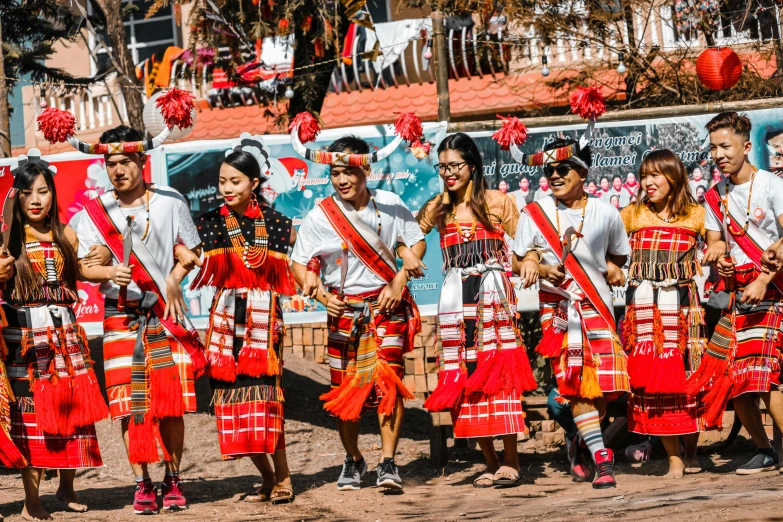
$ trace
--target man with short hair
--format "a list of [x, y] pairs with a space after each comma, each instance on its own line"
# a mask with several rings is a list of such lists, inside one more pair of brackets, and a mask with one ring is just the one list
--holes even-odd
[[723, 279], [713, 295], [724, 312], [705, 351], [699, 369], [688, 379], [688, 393], [694, 395], [708, 389], [704, 397], [706, 412], [704, 418], [708, 428], [721, 428], [723, 411], [729, 399], [733, 400], [735, 412], [758, 448], [757, 453], [751, 460], [737, 469], [736, 474], [746, 475], [775, 470], [780, 458], [771, 445], [763, 425], [757, 399], [761, 398], [776, 425], [783, 429], [783, 394], [779, 391], [782, 339], [780, 310], [783, 303], [783, 278], [778, 269], [763, 269], [763, 253], [783, 236], [783, 180], [767, 171], [759, 170], [749, 162], [751, 123], [748, 117], [734, 112], [717, 114], [707, 125], [712, 159], [726, 177], [706, 193], [707, 209], [705, 221], [708, 248], [704, 262], [715, 263]]
[[536, 190], [534, 196], [534, 201], [538, 201], [551, 195], [552, 191], [548, 179], [544, 176], [539, 177], [539, 189]]
[[[198, 263], [201, 242], [184, 197], [169, 187], [147, 183], [142, 176], [147, 159], [142, 133], [122, 125], [101, 134], [100, 143], [111, 145], [104, 157], [109, 178], [114, 188], [88, 203], [78, 219], [76, 229], [79, 239], [80, 273], [85, 280], [98, 283], [105, 298], [104, 342], [103, 348], [106, 385], [112, 419], [121, 421], [122, 434], [136, 482], [133, 507], [136, 514], [151, 514], [158, 511], [157, 492], [148, 472], [148, 463], [159, 462], [158, 443], [164, 456], [166, 470], [162, 490], [163, 510], [178, 510], [188, 507], [179, 477], [184, 441], [183, 413], [196, 411], [194, 369], [202, 369], [206, 362], [198, 335], [186, 320], [181, 284], [189, 269]], [[95, 245], [109, 248], [113, 258], [109, 266], [97, 266], [85, 260]], [[128, 233], [133, 234], [129, 259], [124, 259]], [[181, 264], [174, 255], [184, 259]]]
[[[330, 176], [336, 194], [325, 199], [304, 218], [292, 255], [294, 276], [303, 289], [327, 308], [330, 325], [327, 347], [331, 374], [331, 391], [323, 395], [326, 410], [336, 417], [341, 440], [347, 453], [337, 484], [339, 490], [358, 490], [367, 465], [358, 445], [359, 419], [363, 413], [377, 408], [380, 427], [382, 460], [377, 469], [377, 486], [401, 490], [402, 484], [394, 459], [403, 421], [403, 398], [413, 397], [400, 381], [404, 373], [403, 354], [413, 348], [413, 338], [420, 326], [417, 311], [406, 286], [409, 272], [418, 270], [426, 248], [423, 235], [412, 214], [396, 194], [382, 190], [371, 190], [367, 186], [371, 158], [369, 145], [359, 138], [348, 136], [334, 142], [326, 151], [331, 163]], [[307, 283], [309, 271], [324, 276], [314, 285]], [[405, 260], [404, 269], [397, 271], [395, 253]]]
[[[625, 283], [622, 269], [630, 250], [623, 222], [618, 211], [603, 200], [588, 197], [583, 185], [592, 162], [589, 145], [581, 148], [575, 140], [559, 139], [547, 145], [544, 150], [563, 160], [544, 165], [544, 174], [549, 180], [554, 196], [526, 206], [522, 213], [513, 243], [514, 266], [527, 289], [540, 280], [539, 298], [544, 336], [536, 350], [550, 360], [557, 382], [558, 392], [570, 405], [581, 441], [570, 444], [571, 474], [578, 481], [591, 481], [594, 488], [615, 487], [614, 455], [604, 444], [600, 424], [607, 403], [630, 389], [625, 355], [616, 332], [611, 286], [621, 286]], [[595, 466], [595, 472], [579, 460], [579, 446], [585, 446]]]

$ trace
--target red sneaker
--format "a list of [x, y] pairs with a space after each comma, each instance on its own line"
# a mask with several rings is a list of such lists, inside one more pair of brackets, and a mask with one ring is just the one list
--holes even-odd
[[592, 483], [593, 488], [597, 489], [612, 488], [616, 486], [616, 482], [614, 476], [614, 456], [611, 449], [600, 449], [595, 453], [594, 457], [596, 469], [596, 475]]
[[581, 447], [581, 442], [578, 435], [571, 441], [567, 441], [567, 446], [570, 468], [570, 473], [574, 480], [578, 482], [585, 482], [590, 481], [593, 475], [593, 471], [589, 463], [585, 461], [584, 456], [585, 458], [586, 448]]
[[183, 510], [187, 509], [187, 505], [183, 490], [182, 489], [179, 477], [173, 477], [167, 475], [161, 485], [161, 494], [163, 498], [163, 509], [173, 511]]
[[135, 514], [140, 515], [151, 515], [156, 514], [158, 510], [157, 499], [157, 491], [149, 478], [141, 482], [138, 482], [134, 495], [133, 509]]

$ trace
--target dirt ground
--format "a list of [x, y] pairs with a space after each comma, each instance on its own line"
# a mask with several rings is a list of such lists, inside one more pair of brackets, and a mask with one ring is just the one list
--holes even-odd
[[[597, 492], [588, 484], [575, 484], [568, 475], [563, 448], [546, 446], [535, 440], [520, 443], [523, 484], [507, 489], [473, 489], [472, 480], [482, 471], [481, 454], [477, 449], [450, 449], [450, 463], [443, 471], [431, 468], [428, 458], [429, 417], [417, 400], [407, 405], [404, 433], [397, 460], [406, 487], [402, 495], [389, 495], [372, 486], [374, 473], [367, 473], [361, 492], [337, 492], [335, 484], [344, 456], [332, 419], [322, 412], [318, 398], [328, 382], [327, 368], [305, 360], [289, 358], [286, 362], [286, 439], [296, 498], [295, 504], [280, 506], [245, 502], [241, 498], [260, 482], [260, 477], [249, 459], [221, 463], [214, 418], [205, 411], [210, 401], [205, 382], [199, 382], [199, 402], [205, 412], [186, 417], [186, 444], [182, 472], [190, 509], [183, 513], [158, 515], [180, 520], [375, 521], [420, 520], [437, 521], [488, 520], [566, 520], [588, 516], [594, 520], [614, 519], [635, 520], [783, 520], [780, 503], [783, 475], [773, 472], [747, 477], [736, 476], [733, 471], [752, 456], [751, 447], [742, 439], [722, 454], [702, 457], [707, 472], [677, 480], [664, 480], [665, 461], [659, 458], [642, 465], [618, 462], [618, 488]], [[42, 484], [43, 505], [58, 520], [139, 520], [132, 513], [133, 478], [120, 441], [119, 427], [105, 420], [97, 428], [105, 467], [79, 472], [76, 485], [83, 502], [91, 508], [87, 514], [68, 513], [55, 496], [58, 481], [54, 474]], [[0, 477], [0, 512], [9, 522], [21, 521], [23, 490], [19, 474], [6, 470]], [[360, 445], [369, 464], [377, 462], [380, 456], [377, 420], [368, 417], [363, 420]], [[155, 482], [163, 479], [163, 467], [157, 464], [151, 472]]]

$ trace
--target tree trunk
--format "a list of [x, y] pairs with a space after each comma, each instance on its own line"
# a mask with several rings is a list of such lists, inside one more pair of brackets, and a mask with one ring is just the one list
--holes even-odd
[[[638, 43], [636, 39], [636, 30], [634, 24], [633, 9], [630, 2], [626, 1], [623, 8], [624, 20], [627, 27], [630, 54], [636, 57], [639, 57]], [[637, 82], [639, 77], [638, 66], [633, 59], [628, 60], [628, 72], [625, 78], [626, 87], [625, 91], [626, 95], [626, 103], [630, 104], [635, 98]]]
[[450, 97], [448, 79], [449, 79], [448, 68], [447, 48], [444, 25], [444, 16], [442, 11], [437, 10], [432, 13], [433, 36], [434, 52], [434, 63], [438, 101], [438, 117], [439, 121], [450, 122]]
[[0, 157], [6, 158], [11, 156], [10, 127], [10, 119], [8, 99], [10, 93], [9, 92], [5, 76], [4, 58], [3, 53], [2, 23], [0, 20]]
[[145, 129], [142, 117], [143, 109], [142, 97], [136, 80], [134, 64], [131, 53], [126, 44], [126, 36], [121, 13], [122, 9], [121, 0], [93, 0], [103, 12], [106, 22], [106, 28], [110, 40], [114, 66], [118, 69], [119, 81], [123, 94], [130, 126], [143, 133]]

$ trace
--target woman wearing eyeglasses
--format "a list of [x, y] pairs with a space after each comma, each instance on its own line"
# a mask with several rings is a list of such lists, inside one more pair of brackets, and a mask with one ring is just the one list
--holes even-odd
[[[482, 159], [474, 141], [466, 134], [458, 133], [445, 138], [438, 147], [438, 170], [446, 189], [424, 205], [417, 218], [425, 235], [435, 228], [439, 231], [445, 277], [440, 298], [436, 343], [439, 365], [439, 384], [424, 404], [431, 412], [450, 410], [455, 438], [476, 438], [486, 460], [487, 469], [473, 482], [476, 487], [516, 484], [519, 480], [519, 463], [517, 449], [517, 434], [525, 430], [521, 395], [537, 388], [522, 338], [516, 327], [516, 296], [503, 267], [510, 257], [503, 240], [506, 233], [513, 236], [519, 216], [513, 200], [500, 191], [489, 190], [484, 179]], [[493, 446], [493, 437], [502, 437], [505, 457], [502, 464]]]
[[[536, 351], [551, 360], [560, 395], [570, 404], [580, 439], [570, 444], [571, 475], [578, 481], [591, 481], [594, 488], [615, 487], [613, 452], [604, 446], [600, 423], [606, 404], [630, 389], [626, 369], [626, 358], [617, 335], [610, 286], [623, 286], [624, 277], [621, 269], [629, 253], [627, 236], [618, 211], [608, 203], [587, 195], [583, 186], [592, 160], [589, 147], [579, 148], [577, 141], [557, 139], [544, 148], [561, 161], [543, 166], [553, 194], [524, 208], [514, 238], [514, 267], [520, 274], [526, 288], [541, 280], [539, 298], [544, 336]], [[580, 462], [580, 446], [585, 447], [592, 457], [587, 463]]]
[[[628, 368], [633, 394], [628, 403], [628, 430], [636, 433], [660, 436], [669, 457], [669, 478], [681, 478], [684, 473], [695, 473], [701, 470], [696, 453], [699, 434], [705, 427], [700, 414], [703, 409], [696, 398], [689, 398], [686, 393], [686, 377], [698, 367], [706, 341], [704, 337], [704, 318], [694, 277], [702, 273], [696, 257], [700, 237], [705, 237], [705, 209], [697, 203], [690, 191], [685, 166], [674, 152], [665, 149], [651, 152], [644, 160], [639, 170], [641, 180], [636, 203], [623, 209], [621, 213], [632, 249], [623, 333], [625, 346], [629, 356]], [[680, 436], [684, 436], [685, 448], [684, 463], [680, 453]]]

